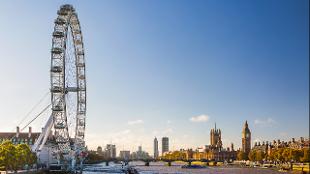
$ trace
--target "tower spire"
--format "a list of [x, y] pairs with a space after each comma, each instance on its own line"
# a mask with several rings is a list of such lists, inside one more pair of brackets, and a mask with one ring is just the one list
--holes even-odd
[[216, 121], [215, 123], [215, 132], [216, 130]]

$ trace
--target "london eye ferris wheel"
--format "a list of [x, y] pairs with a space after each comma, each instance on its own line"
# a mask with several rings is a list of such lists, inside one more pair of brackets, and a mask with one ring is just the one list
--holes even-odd
[[51, 90], [51, 101], [52, 109], [53, 127], [55, 134], [55, 142], [56, 140], [58, 154], [70, 158], [75, 162], [85, 147], [84, 139], [85, 135], [86, 103], [86, 88], [85, 65], [83, 40], [80, 23], [74, 8], [70, 5], [63, 5], [58, 11], [58, 15], [55, 22], [52, 41], [51, 58], [50, 80]]

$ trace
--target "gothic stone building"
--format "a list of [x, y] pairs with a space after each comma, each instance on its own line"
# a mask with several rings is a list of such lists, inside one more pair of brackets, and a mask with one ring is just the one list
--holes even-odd
[[204, 150], [203, 151], [197, 150], [189, 154], [193, 155], [191, 156], [188, 155], [188, 156], [196, 160], [205, 160], [220, 161], [224, 161], [235, 160], [237, 156], [237, 151], [234, 150], [233, 144], [231, 144], [231, 147], [225, 148], [223, 148], [222, 141], [221, 136], [222, 138], [221, 131], [221, 130], [216, 128], [216, 124], [215, 123], [215, 128], [210, 130], [210, 145], [206, 145]]
[[210, 134], [210, 149], [216, 149], [221, 150], [222, 148], [221, 132], [221, 130], [216, 128], [216, 124], [215, 123], [215, 128], [213, 129], [211, 129]]
[[243, 128], [242, 133], [242, 151], [248, 154], [250, 152], [251, 148], [251, 132], [248, 126], [248, 125], [247, 121], [246, 121]]

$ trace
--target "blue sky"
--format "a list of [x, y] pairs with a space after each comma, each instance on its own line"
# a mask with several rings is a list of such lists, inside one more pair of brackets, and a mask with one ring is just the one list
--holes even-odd
[[[152, 141], [155, 136], [159, 138], [166, 136], [170, 137], [171, 149], [198, 147], [209, 143], [209, 132], [216, 122], [218, 127], [222, 129], [223, 142], [226, 147], [232, 142], [239, 148], [241, 143], [241, 132], [243, 124], [247, 119], [252, 133], [252, 140], [265, 140], [282, 139], [287, 140], [293, 137], [308, 136], [309, 124], [309, 2], [305, 0], [255, 0], [251, 1], [241, 0], [219, 0], [122, 1], [0, 1], [0, 61], [0, 76], [2, 80], [0, 88], [0, 119], [2, 124], [0, 131], [12, 131], [21, 119], [31, 108], [49, 89], [49, 72], [52, 25], [60, 5], [70, 2], [76, 9], [81, 23], [86, 51], [88, 99], [86, 138], [88, 146], [92, 148], [109, 143], [115, 143], [118, 149], [136, 150], [138, 145], [142, 145], [147, 151], [152, 152]], [[35, 130], [40, 130], [48, 115], [46, 114], [32, 125]], [[48, 97], [42, 104], [42, 109], [49, 101]], [[38, 113], [40, 108], [32, 114]]]

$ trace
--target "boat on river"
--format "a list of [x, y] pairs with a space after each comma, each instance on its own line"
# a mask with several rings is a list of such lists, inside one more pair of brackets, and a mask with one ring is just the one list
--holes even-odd
[[194, 169], [208, 168], [206, 167], [208, 166], [197, 165], [184, 165], [180, 168]]

